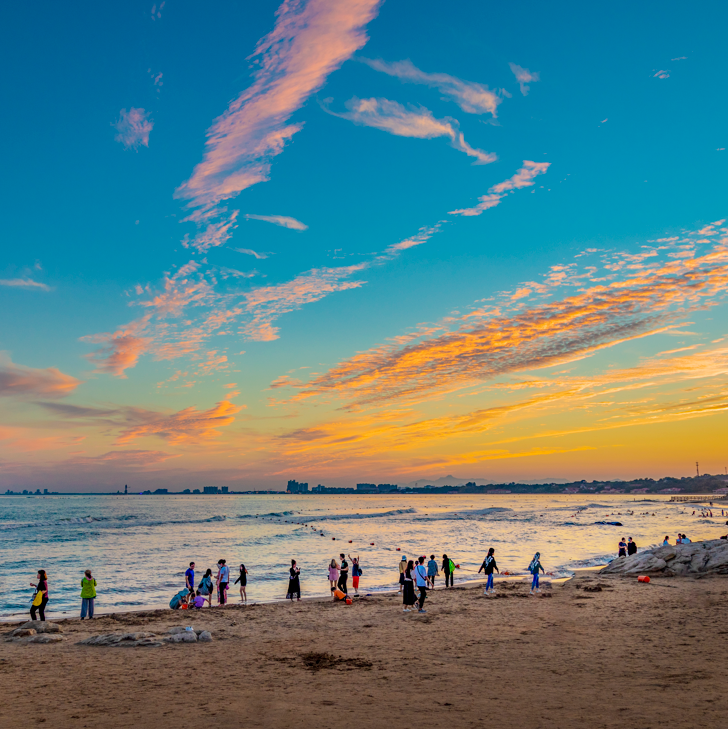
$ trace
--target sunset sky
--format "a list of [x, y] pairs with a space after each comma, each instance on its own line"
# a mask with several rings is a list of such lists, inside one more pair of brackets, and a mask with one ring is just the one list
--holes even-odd
[[484, 482], [677, 476], [723, 472], [728, 464], [728, 86], [725, 67], [726, 4], [670, 2], [615, 3], [370, 0], [126, 2], [20, 2], [4, 8], [2, 150], [2, 256], [0, 266], [0, 489], [100, 490], [227, 485], [232, 489], [283, 488], [289, 478], [332, 486], [433, 480], [448, 474]]

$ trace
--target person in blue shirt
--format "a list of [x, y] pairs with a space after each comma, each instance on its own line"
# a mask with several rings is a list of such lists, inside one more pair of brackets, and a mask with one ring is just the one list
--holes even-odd
[[220, 559], [218, 563], [217, 585], [218, 591], [218, 605], [225, 605], [227, 596], [226, 592], [228, 588], [229, 580], [229, 567], [227, 567], [225, 559]]
[[421, 613], [427, 613], [423, 608], [427, 594], [427, 587], [429, 584], [429, 578], [427, 575], [427, 570], [424, 564], [425, 560], [425, 556], [420, 556], [417, 564], [415, 567], [415, 576], [416, 584], [419, 590], [419, 601], [418, 612]]
[[190, 561], [188, 568], [185, 573], [185, 585], [191, 592], [195, 586], [195, 575], [194, 571], [195, 567], [195, 563]]
[[435, 577], [439, 574], [439, 567], [434, 554], [432, 554], [428, 562], [427, 567], [427, 571], [431, 586], [434, 590], [435, 581]]

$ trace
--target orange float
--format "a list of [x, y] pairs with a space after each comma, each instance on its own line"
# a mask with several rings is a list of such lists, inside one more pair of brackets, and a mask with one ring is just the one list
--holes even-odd
[[643, 576], [638, 576], [638, 582], [644, 583], [648, 583], [650, 582], [650, 578], [649, 576], [641, 575]]

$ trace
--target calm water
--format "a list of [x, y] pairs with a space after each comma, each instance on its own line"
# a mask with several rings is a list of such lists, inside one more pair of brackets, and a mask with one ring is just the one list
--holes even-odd
[[[49, 615], [73, 614], [80, 608], [79, 583], [84, 570], [90, 568], [98, 582], [97, 612], [167, 605], [173, 594], [184, 586], [184, 571], [190, 561], [196, 561], [196, 579], [224, 557], [236, 577], [240, 561], [249, 568], [248, 601], [270, 601], [285, 597], [290, 559], [295, 558], [302, 570], [303, 596], [328, 595], [327, 563], [341, 551], [360, 556], [364, 573], [359, 591], [370, 592], [395, 587], [401, 555], [447, 554], [461, 565], [455, 580], [474, 579], [488, 547], [494, 546], [500, 569], [522, 574], [537, 549], [547, 571], [563, 577], [575, 568], [605, 564], [615, 555], [618, 538], [631, 535], [641, 548], [659, 544], [667, 533], [673, 542], [677, 532], [685, 532], [694, 540], [717, 537], [728, 532], [719, 507], [711, 520], [692, 515], [694, 505], [652, 501], [633, 501], [633, 497], [429, 495], [401, 496], [98, 496], [0, 497], [0, 616], [5, 618], [28, 611], [37, 568], [48, 571], [50, 592]], [[608, 516], [625, 527], [593, 525]]]

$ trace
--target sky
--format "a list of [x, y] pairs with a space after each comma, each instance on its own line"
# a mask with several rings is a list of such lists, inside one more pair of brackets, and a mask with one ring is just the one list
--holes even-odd
[[0, 488], [70, 491], [227, 486], [234, 490], [284, 489], [289, 478], [329, 486], [434, 480], [447, 475], [485, 483], [678, 476], [724, 472], [728, 464], [728, 185], [728, 101], [724, 36], [728, 7], [720, 3], [653, 2], [608, 4], [408, 0], [160, 2], [128, 0], [101, 4], [44, 2], [7, 7], [3, 63], [0, 300]]

